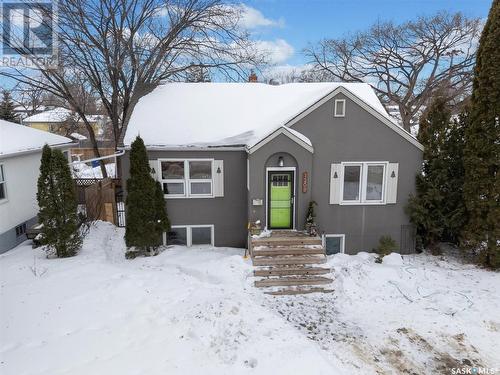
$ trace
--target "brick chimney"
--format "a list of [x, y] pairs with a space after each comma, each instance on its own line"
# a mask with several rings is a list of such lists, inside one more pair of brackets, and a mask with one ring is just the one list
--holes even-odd
[[253, 83], [254, 83], [258, 82], [258, 78], [256, 74], [252, 69], [248, 78], [248, 82]]

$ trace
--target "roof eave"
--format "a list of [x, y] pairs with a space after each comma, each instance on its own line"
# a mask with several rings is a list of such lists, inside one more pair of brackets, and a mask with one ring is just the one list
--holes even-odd
[[[18, 151], [4, 154], [0, 154], [0, 159], [5, 159], [18, 156], [30, 154], [32, 153], [41, 152], [43, 146], [31, 149]], [[72, 142], [70, 143], [65, 143], [49, 145], [52, 148], [63, 148], [78, 147], [79, 143]]]

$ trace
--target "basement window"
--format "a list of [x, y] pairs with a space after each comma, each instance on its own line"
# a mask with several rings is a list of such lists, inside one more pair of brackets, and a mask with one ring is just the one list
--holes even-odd
[[323, 237], [323, 245], [325, 249], [327, 255], [331, 255], [339, 253], [344, 253], [345, 251], [345, 234], [325, 234]]
[[344, 99], [336, 99], [334, 103], [334, 117], [345, 117], [345, 110], [346, 100]]
[[178, 226], [172, 226], [169, 232], [166, 233], [166, 244], [169, 245], [192, 246], [203, 245], [209, 245], [214, 246], [214, 225], [180, 225]]
[[19, 226], [15, 227], [16, 237], [19, 237], [25, 234], [27, 228], [26, 223], [22, 223], [24, 224], [18, 225]]

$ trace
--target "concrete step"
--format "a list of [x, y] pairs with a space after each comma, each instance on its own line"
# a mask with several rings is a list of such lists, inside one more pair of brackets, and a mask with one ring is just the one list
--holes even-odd
[[282, 246], [305, 245], [322, 245], [322, 241], [320, 237], [310, 237], [303, 236], [299, 237], [272, 237], [264, 238], [252, 239], [252, 247], [261, 246], [265, 246], [269, 247], [274, 246]]
[[289, 255], [307, 255], [316, 254], [325, 255], [325, 250], [321, 247], [315, 247], [311, 248], [303, 247], [280, 247], [272, 248], [266, 247], [259, 247], [259, 249], [253, 249], [252, 253], [254, 257], [259, 256], [266, 256]]
[[252, 258], [252, 264], [255, 266], [261, 266], [284, 265], [289, 265], [312, 264], [322, 264], [327, 262], [326, 256], [311, 255], [309, 256], [306, 255], [302, 256], [292, 256], [286, 256], [264, 257]]
[[291, 276], [285, 277], [281, 276], [276, 278], [268, 278], [260, 280], [255, 281], [255, 286], [258, 287], [284, 286], [292, 286], [315, 285], [320, 285], [329, 284], [333, 282], [331, 278], [316, 276], [301, 276], [303, 277]]
[[295, 288], [291, 287], [292, 288], [285, 288], [273, 291], [269, 291], [263, 292], [266, 294], [278, 296], [283, 295], [295, 295], [315, 293], [331, 293], [335, 291], [332, 289], [327, 289], [320, 287], [313, 287], [309, 288], [305, 287], [299, 287]]
[[254, 270], [254, 276], [275, 276], [298, 275], [316, 275], [327, 274], [331, 272], [331, 268], [311, 267], [295, 267], [273, 266], [275, 267], [270, 267], [266, 269], [258, 269]]

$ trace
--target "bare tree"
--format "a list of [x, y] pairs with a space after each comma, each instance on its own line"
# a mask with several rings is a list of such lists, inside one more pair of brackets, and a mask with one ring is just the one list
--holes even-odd
[[392, 22], [377, 23], [370, 30], [338, 39], [326, 39], [306, 49], [305, 53], [310, 59], [314, 67], [311, 75], [322, 74], [321, 79], [338, 80], [351, 82], [364, 81], [372, 85], [383, 102], [397, 105], [401, 114], [402, 125], [408, 131], [418, 115], [436, 91], [448, 94], [450, 101], [466, 97], [471, 88], [472, 71], [475, 61], [475, 51], [481, 28], [481, 21], [476, 18], [467, 18], [460, 13], [452, 14], [441, 12], [432, 16], [418, 17], [416, 20], [397, 25]]
[[14, 100], [17, 105], [24, 109], [26, 116], [30, 116], [36, 113], [43, 108], [45, 92], [38, 88], [32, 87], [28, 85], [23, 85], [17, 84], [12, 90], [14, 96]]
[[[93, 131], [85, 115], [85, 109], [71, 88], [77, 86], [83, 91], [98, 97], [110, 120], [115, 146], [119, 145], [133, 110], [139, 99], [164, 82], [184, 80], [186, 70], [198, 66], [216, 73], [227, 79], [237, 79], [245, 76], [249, 68], [263, 62], [263, 58], [249, 40], [246, 32], [239, 27], [241, 7], [233, 6], [221, 0], [66, 0], [59, 3], [57, 32], [60, 46], [58, 69], [50, 69], [40, 64], [35, 67], [36, 74], [19, 69], [0, 72], [4, 75], [35, 87], [41, 87], [56, 96], [66, 100], [71, 109], [82, 118], [94, 145], [95, 156], [100, 156]], [[101, 162], [101, 168], [105, 177], [105, 168]]]

